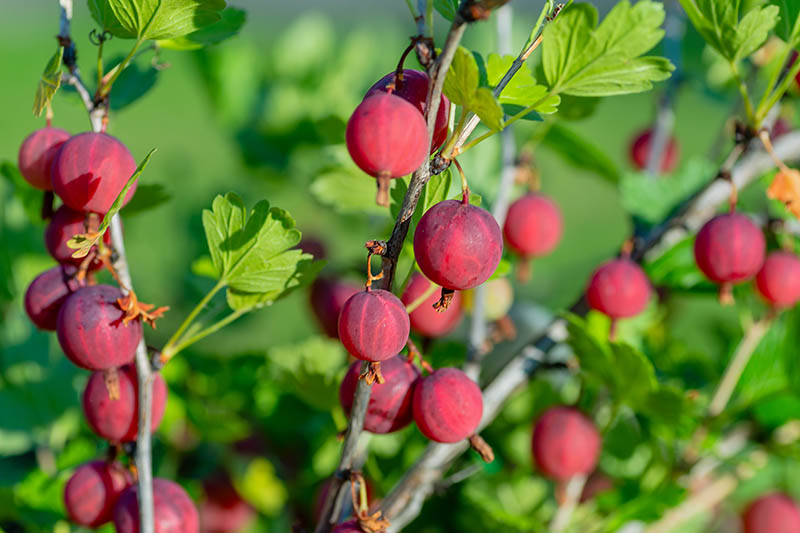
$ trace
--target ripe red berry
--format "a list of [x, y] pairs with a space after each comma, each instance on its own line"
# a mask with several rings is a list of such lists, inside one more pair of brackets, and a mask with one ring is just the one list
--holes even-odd
[[353, 283], [332, 278], [318, 277], [312, 284], [310, 290], [310, 301], [312, 310], [324, 332], [331, 338], [338, 338], [338, 320], [342, 307], [349, 298], [362, 290], [360, 286]]
[[555, 202], [548, 197], [540, 194], [530, 193], [519, 198], [509, 207], [503, 229], [503, 233], [506, 241], [513, 251], [524, 258], [538, 257], [551, 253], [560, 240], [563, 232], [563, 219], [559, 208]]
[[[73, 137], [64, 143], [53, 163], [52, 172], [53, 189], [65, 204], [78, 211], [106, 213], [136, 169], [136, 162], [127, 147], [114, 137], [103, 133], [86, 132]], [[136, 184], [126, 193], [125, 204], [135, 193]]]
[[414, 251], [417, 262], [423, 274], [430, 280], [446, 289], [461, 290], [472, 288], [484, 282], [493, 274], [499, 263], [502, 253], [503, 240], [500, 228], [496, 221], [488, 211], [458, 200], [446, 200], [431, 207], [421, 218], [415, 231], [414, 240]]
[[[382, 362], [381, 369], [385, 382], [373, 384], [364, 422], [364, 429], [372, 433], [381, 434], [390, 433], [403, 428], [411, 422], [412, 416], [412, 410], [411, 406], [413, 386], [420, 374], [418, 369], [401, 356], [394, 356]], [[361, 370], [361, 363], [357, 361], [351, 365], [341, 384], [339, 392], [340, 403], [349, 417], [355, 392]]]
[[206, 497], [200, 505], [199, 513], [202, 533], [230, 533], [242, 530], [252, 521], [256, 514], [254, 510], [238, 493], [227, 476], [217, 475], [203, 482]]
[[420, 166], [428, 156], [427, 127], [424, 117], [416, 107], [400, 97], [378, 91], [365, 99], [354, 111], [348, 122], [346, 130], [346, 141], [349, 152], [355, 163], [365, 172], [378, 179], [378, 205], [388, 205], [389, 180], [409, 174]]
[[483, 413], [483, 399], [479, 386], [460, 370], [453, 368], [441, 368], [417, 382], [414, 390], [413, 403], [413, 411], [414, 419], [420, 431], [428, 438], [436, 442], [451, 443], [460, 441], [471, 436], [476, 432]]
[[786, 308], [793, 307], [800, 299], [800, 259], [795, 254], [788, 252], [774, 252], [768, 255], [756, 277], [756, 287], [765, 300], [775, 308]]
[[71, 521], [85, 527], [96, 528], [111, 520], [113, 508], [123, 491], [133, 483], [133, 478], [129, 471], [119, 463], [109, 463], [105, 461], [93, 461], [81, 465], [70, 478], [64, 488], [64, 501], [67, 513]]
[[341, 310], [338, 323], [339, 338], [344, 346], [352, 356], [364, 361], [377, 362], [385, 360], [400, 353], [408, 341], [410, 326], [409, 317], [402, 302], [389, 291], [378, 289], [359, 291], [347, 300]]
[[78, 282], [74, 279], [77, 269], [70, 265], [61, 265], [51, 268], [42, 273], [33, 280], [26, 291], [24, 302], [26, 311], [31, 321], [39, 328], [45, 330], [55, 330], [59, 311], [63, 303], [70, 294], [79, 288]]
[[[379, 80], [367, 91], [365, 98], [379, 92], [388, 92], [387, 86], [394, 84], [393, 94], [402, 98], [412, 104], [424, 115], [427, 108], [427, 96], [430, 80], [426, 72], [410, 69], [404, 69], [402, 80], [395, 80], [395, 72], [391, 72]], [[435, 123], [431, 152], [436, 150], [445, 142], [448, 132], [449, 112], [450, 102], [442, 93]]]
[[21, 175], [34, 187], [43, 190], [52, 190], [51, 167], [54, 159], [64, 142], [70, 137], [70, 133], [58, 128], [46, 127], [33, 132], [23, 141], [18, 154], [18, 164]]
[[[425, 337], [436, 338], [445, 336], [457, 326], [462, 316], [462, 297], [460, 292], [455, 292], [447, 309], [440, 313], [432, 307], [441, 298], [438, 290], [429, 295], [420, 305], [409, 314], [411, 330]], [[401, 297], [402, 302], [407, 306], [421, 297], [432, 287], [430, 281], [421, 274], [415, 272], [403, 293]]]
[[[636, 168], [640, 170], [646, 169], [649, 157], [653, 131], [649, 129], [638, 134], [632, 142], [630, 152], [631, 161]], [[660, 168], [661, 173], [667, 173], [672, 172], [675, 168], [679, 159], [680, 149], [679, 145], [675, 137], [671, 136], [667, 142], [663, 153]]]
[[[87, 232], [87, 214], [81, 211], [76, 211], [63, 204], [54, 214], [45, 231], [44, 238], [46, 247], [51, 256], [59, 263], [80, 266], [85, 258], [75, 258], [71, 256], [76, 250], [68, 246], [67, 242], [76, 235]], [[102, 267], [102, 261], [95, 259], [89, 265], [89, 270], [95, 270]], [[110, 246], [111, 240], [110, 231], [106, 231], [103, 237], [103, 243]], [[96, 215], [98, 225], [102, 219], [102, 215]]]
[[648, 302], [651, 290], [649, 281], [640, 266], [632, 260], [625, 258], [618, 258], [604, 263], [593, 273], [588, 284], [586, 295], [590, 307], [603, 313], [614, 319], [624, 318], [634, 316], [644, 310]]
[[534, 428], [532, 442], [533, 458], [539, 469], [547, 476], [559, 481], [566, 481], [576, 475], [587, 475], [595, 469], [601, 447], [601, 437], [594, 424], [577, 409], [561, 406], [557, 406], [549, 409], [539, 417]]
[[[190, 497], [181, 486], [167, 479], [155, 478], [153, 482], [154, 517], [154, 533], [199, 533], [199, 522], [198, 513]], [[134, 484], [123, 493], [113, 511], [113, 522], [117, 533], [139, 533], [138, 487]]]
[[782, 493], [773, 493], [762, 496], [749, 504], [742, 517], [743, 527], [743, 533], [795, 533], [800, 532], [800, 510], [792, 498]]
[[765, 255], [765, 240], [761, 231], [747, 216], [737, 213], [727, 213], [712, 218], [698, 232], [694, 245], [694, 253], [697, 266], [711, 281], [721, 284], [739, 283], [755, 276], [763, 264]]
[[62, 305], [57, 321], [57, 331], [59, 343], [66, 356], [77, 366], [90, 370], [102, 370], [120, 366], [132, 362], [137, 347], [142, 337], [142, 327], [139, 318], [124, 325], [122, 320], [124, 313], [116, 301], [123, 295], [116, 287], [105, 285], [96, 285], [81, 288], [67, 298]]
[[[93, 372], [88, 381], [82, 397], [83, 411], [90, 428], [100, 437], [113, 442], [127, 442], [135, 440], [138, 432], [138, 389], [137, 374], [134, 365], [125, 365], [116, 370], [119, 392], [118, 399], [112, 399], [108, 389], [105, 372]], [[166, 384], [160, 374], [156, 372], [153, 384], [151, 430], [155, 431], [160, 423], [164, 413], [167, 394]]]

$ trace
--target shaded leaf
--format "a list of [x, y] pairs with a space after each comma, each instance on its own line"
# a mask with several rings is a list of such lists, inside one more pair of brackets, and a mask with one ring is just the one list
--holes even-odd
[[246, 11], [232, 7], [228, 7], [222, 11], [220, 20], [204, 28], [184, 36], [165, 40], [159, 40], [158, 44], [163, 48], [175, 50], [193, 50], [216, 44], [228, 39], [238, 34], [246, 20]]
[[56, 52], [49, 60], [41, 76], [36, 90], [33, 107], [33, 114], [38, 117], [49, 104], [60, 86], [61, 80], [61, 67], [63, 55], [63, 47], [59, 46]]
[[[375, 203], [376, 187], [376, 181], [364, 173], [354, 168], [340, 167], [321, 173], [310, 186], [310, 190], [315, 199], [321, 203], [330, 206], [340, 213], [354, 213], [385, 214], [385, 209]], [[392, 180], [395, 188], [399, 180]]]
[[458, 0], [434, 0], [433, 3], [434, 9], [442, 15], [446, 19], [452, 21], [454, 18], [458, 8]]
[[136, 215], [155, 208], [171, 200], [173, 196], [162, 184], [138, 184], [136, 193], [129, 202], [123, 207], [123, 211], [126, 216]]
[[611, 182], [616, 183], [620, 178], [620, 172], [613, 161], [602, 150], [585, 138], [560, 123], [556, 122], [550, 128], [542, 141], [543, 144], [563, 157], [564, 160], [578, 168], [589, 170], [594, 172]]

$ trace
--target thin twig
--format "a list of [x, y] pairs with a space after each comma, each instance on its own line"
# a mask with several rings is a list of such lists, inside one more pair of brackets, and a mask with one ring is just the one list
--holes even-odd
[[550, 526], [550, 531], [554, 533], [560, 533], [568, 526], [575, 508], [578, 503], [587, 479], [587, 475], [577, 475], [567, 481], [565, 489], [564, 500], [560, 503]]
[[[154, 533], [151, 444], [151, 423], [152, 387], [153, 375], [144, 338], [142, 338], [137, 347], [135, 359], [138, 379], [138, 397], [139, 409], [138, 432], [136, 444], [135, 462], [138, 476], [138, 499], [140, 515], [140, 533]], [[110, 228], [116, 259], [113, 266], [122, 283], [120, 288], [124, 293], [133, 287], [127, 261], [120, 217], [119, 213], [112, 218]], [[103, 128], [103, 118], [107, 111], [105, 103], [95, 104], [81, 78], [77, 67], [73, 66], [68, 74], [64, 74], [65, 80], [76, 88], [87, 110], [93, 131], [100, 132]], [[72, 13], [72, 0], [59, 0], [60, 8], [60, 27], [59, 38], [60, 42], [71, 42], [70, 33], [70, 24]]]

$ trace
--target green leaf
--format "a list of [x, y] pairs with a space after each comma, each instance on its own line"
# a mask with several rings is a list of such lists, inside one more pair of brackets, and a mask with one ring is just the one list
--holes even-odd
[[225, 0], [88, 0], [90, 11], [94, 19], [101, 25], [102, 29], [117, 37], [126, 38], [162, 40], [184, 36], [210, 26], [221, 19], [220, 13], [225, 7]]
[[77, 250], [71, 255], [76, 258], [84, 257], [88, 254], [92, 247], [98, 245], [102, 240], [104, 234], [107, 230], [113, 217], [119, 212], [122, 207], [126, 194], [138, 179], [146, 167], [151, 157], [158, 150], [154, 147], [145, 157], [128, 180], [123, 188], [117, 196], [108, 211], [104, 216], [100, 225], [96, 233], [79, 234], [68, 240], [67, 245]]
[[779, 20], [775, 27], [775, 31], [778, 36], [785, 41], [791, 43], [795, 47], [800, 39], [800, 0], [771, 0], [770, 4], [777, 6], [779, 10]]
[[433, 3], [434, 9], [442, 15], [446, 20], [452, 21], [454, 18], [458, 8], [459, 0], [434, 0]]
[[659, 28], [664, 18], [664, 10], [662, 4], [647, 0], [643, 0], [632, 6], [628, 0], [622, 0], [610, 11], [601, 24], [597, 26], [598, 14], [592, 5], [583, 3], [572, 4], [544, 29], [542, 68], [552, 92], [583, 96], [607, 96], [640, 92], [651, 89], [653, 82], [667, 79], [674, 68], [665, 58], [639, 56], [653, 48], [661, 39], [664, 32]]
[[[534, 110], [547, 114], [553, 113], [557, 110], [560, 100], [559, 95], [548, 95], [549, 91], [544, 85], [537, 84], [535, 79], [528, 67], [527, 63], [523, 63], [520, 68], [509, 81], [498, 97], [498, 101], [505, 107], [508, 104], [525, 108], [535, 105]], [[488, 82], [491, 87], [496, 87], [513, 64], [515, 58], [509, 55], [503, 56], [496, 54], [490, 54], [486, 65]]]
[[163, 185], [159, 184], [138, 184], [136, 193], [129, 202], [123, 207], [123, 211], [126, 216], [136, 215], [155, 208], [171, 200], [173, 195], [167, 191]]
[[456, 51], [444, 82], [443, 89], [444, 94], [453, 103], [457, 105], [469, 108], [473, 97], [479, 86], [480, 75], [477, 63], [472, 53], [464, 47], [459, 47]]
[[549, 148], [563, 157], [565, 161], [578, 168], [592, 171], [611, 182], [616, 183], [620, 178], [620, 172], [613, 161], [607, 156], [605, 152], [585, 138], [560, 123], [556, 122], [550, 128], [542, 141], [543, 145]]
[[261, 308], [271, 304], [275, 301], [288, 295], [294, 291], [307, 286], [314, 280], [325, 265], [327, 261], [314, 261], [312, 255], [303, 253], [296, 262], [294, 270], [283, 285], [276, 289], [263, 292], [247, 292], [229, 288], [226, 293], [227, 302], [230, 308], [236, 311], [248, 311]]
[[59, 46], [55, 54], [51, 57], [46, 66], [38, 83], [35, 95], [33, 107], [33, 114], [38, 117], [49, 104], [60, 86], [61, 80], [61, 67], [63, 55], [63, 47]]
[[[359, 170], [349, 167], [340, 167], [321, 173], [310, 186], [310, 190], [315, 199], [322, 204], [332, 207], [338, 212], [345, 214], [354, 213], [385, 214], [385, 209], [375, 203], [375, 197], [376, 185], [375, 180]], [[391, 180], [395, 183], [399, 180]]]
[[235, 8], [229, 7], [222, 11], [220, 20], [202, 29], [184, 36], [158, 41], [159, 46], [163, 48], [175, 50], [193, 50], [216, 44], [228, 39], [239, 33], [246, 20], [246, 11]]
[[470, 108], [481, 120], [486, 126], [495, 131], [499, 131], [503, 129], [503, 119], [504, 113], [503, 109], [495, 98], [491, 90], [485, 87], [480, 87], [474, 94], [470, 102]]
[[[737, 0], [679, 0], [692, 24], [708, 44], [715, 49], [730, 62], [736, 62], [750, 55], [765, 42], [771, 29], [776, 25], [780, 9], [777, 5], [762, 6], [754, 5], [740, 18], [741, 1]], [[794, 25], [795, 19], [790, 19], [790, 24]], [[792, 12], [787, 8], [787, 15]]]
[[616, 394], [615, 399], [636, 408], [638, 403], [644, 400], [648, 394], [655, 390], [657, 386], [654, 367], [644, 354], [628, 344], [613, 341], [611, 345], [613, 363], [615, 370], [614, 375], [616, 382]]
[[34, 188], [24, 179], [16, 165], [9, 160], [3, 160], [0, 164], [0, 175], [4, 176], [12, 185], [14, 194], [21, 203], [29, 219], [33, 223], [41, 223], [42, 192]]
[[[506, 117], [511, 117], [517, 115], [528, 108], [520, 106], [509, 104], [503, 104], [502, 106], [504, 113]], [[530, 121], [541, 122], [545, 119], [537, 112], [532, 110], [524, 115], [518, 120], [525, 120]]]
[[654, 285], [662, 287], [686, 290], [690, 289], [696, 292], [702, 292], [701, 288], [709, 292], [717, 292], [718, 288], [709, 282], [698, 268], [695, 261], [693, 249], [694, 237], [690, 236], [674, 245], [667, 251], [654, 260], [646, 263], [644, 267], [648, 277]]
[[[119, 110], [131, 104], [139, 99], [155, 86], [158, 77], [159, 71], [148, 63], [144, 67], [135, 62], [131, 62], [121, 73], [113, 85], [109, 100], [109, 104], [112, 110]], [[120, 64], [124, 57], [120, 57], [109, 63], [114, 64]]]

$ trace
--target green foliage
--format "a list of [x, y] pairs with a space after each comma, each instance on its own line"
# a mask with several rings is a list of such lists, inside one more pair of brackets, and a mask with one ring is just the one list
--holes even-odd
[[224, 196], [217, 196], [213, 202], [211, 210], [203, 210], [203, 224], [211, 257], [219, 283], [228, 286], [228, 303], [235, 310], [246, 310], [264, 306], [287, 294], [292, 290], [310, 282], [320, 265], [313, 265], [311, 255], [292, 248], [299, 243], [301, 235], [289, 213], [277, 207], [271, 207], [265, 199], [257, 203], [249, 214], [242, 200], [232, 192]]
[[123, 208], [123, 213], [126, 217], [136, 215], [154, 209], [171, 200], [173, 196], [162, 184], [140, 184], [137, 187], [135, 195], [131, 199]]
[[459, 0], [433, 0], [433, 5], [435, 10], [447, 20], [452, 21], [454, 18], [459, 6]]
[[800, 43], [800, 3], [796, 0], [770, 0], [770, 4], [778, 7], [778, 21], [775, 27], [775, 32], [780, 38], [794, 46]]
[[177, 50], [194, 50], [219, 43], [236, 35], [242, 28], [246, 20], [246, 12], [237, 8], [227, 7], [222, 11], [220, 20], [210, 25], [188, 34], [184, 36], [158, 41], [159, 46], [163, 48]]
[[[413, 236], [417, 225], [422, 216], [429, 208], [438, 203], [447, 199], [450, 191], [452, 178], [452, 170], [449, 168], [438, 175], [432, 176], [424, 187], [419, 200], [410, 221], [408, 234]], [[397, 180], [397, 185], [391, 190], [390, 205], [390, 210], [392, 219], [396, 219], [400, 212], [408, 187], [406, 179], [401, 180]]]
[[34, 115], [38, 117], [50, 103], [53, 97], [60, 86], [61, 80], [61, 67], [63, 55], [63, 47], [59, 46], [57, 50], [47, 63], [38, 83], [34, 99], [33, 110]]
[[[499, 95], [498, 100], [501, 104], [516, 106], [523, 109], [533, 105], [536, 111], [543, 114], [551, 114], [557, 111], [560, 101], [560, 96], [553, 94], [549, 94], [546, 87], [537, 83], [527, 64], [523, 63]], [[515, 58], [509, 55], [501, 56], [497, 54], [490, 54], [486, 65], [487, 81], [491, 87], [496, 87], [511, 67]]]
[[649, 0], [639, 1], [633, 7], [628, 0], [621, 0], [608, 14], [599, 26], [597, 11], [591, 4], [579, 3], [570, 5], [551, 23], [544, 30], [542, 62], [545, 76], [552, 92], [581, 96], [608, 96], [639, 92], [651, 89], [652, 83], [668, 78], [674, 67], [665, 58], [642, 55], [658, 44], [664, 33], [660, 28], [664, 18], [663, 5]]
[[620, 172], [613, 160], [594, 144], [571, 129], [559, 122], [555, 122], [549, 128], [542, 141], [542, 145], [557, 153], [568, 163], [578, 168], [591, 171], [613, 183], [620, 180]]
[[[159, 71], [150, 64], [143, 66], [137, 62], [131, 62], [121, 73], [114, 83], [110, 94], [109, 105], [112, 110], [119, 110], [124, 108], [137, 101], [150, 91], [155, 85], [159, 77]], [[123, 59], [123, 57], [118, 57], [110, 64], [119, 64]]]
[[12, 186], [14, 196], [19, 200], [31, 222], [38, 222], [41, 218], [42, 193], [31, 187], [23, 177], [15, 164], [8, 160], [4, 160], [0, 162], [0, 175], [4, 176]]
[[288, 390], [294, 390], [299, 398], [318, 410], [327, 411], [338, 407], [338, 393], [342, 369], [347, 360], [345, 351], [339, 340], [316, 336], [296, 344], [274, 347], [269, 350], [269, 358], [272, 363], [273, 378], [278, 380]]
[[221, 12], [225, 7], [225, 0], [87, 0], [91, 15], [104, 31], [108, 31], [116, 37], [134, 39], [141, 41], [149, 39], [163, 40], [181, 37], [212, 25], [221, 19]]
[[[763, 6], [755, 5], [748, 11], [740, 15], [741, 0], [679, 0], [692, 24], [708, 43], [730, 62], [735, 63], [750, 55], [766, 41], [769, 32], [778, 21], [779, 8], [775, 5]], [[783, 13], [788, 15], [788, 8], [784, 8]], [[795, 19], [787, 19], [787, 24]]]
[[443, 87], [444, 94], [455, 104], [463, 107], [462, 114], [472, 110], [491, 130], [500, 130], [503, 126], [503, 111], [500, 105], [489, 88], [480, 86], [480, 74], [478, 64], [473, 54], [463, 47], [459, 47], [456, 51]]

